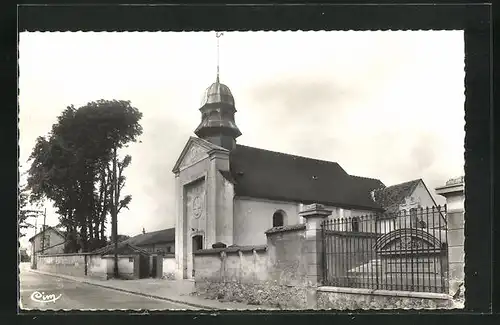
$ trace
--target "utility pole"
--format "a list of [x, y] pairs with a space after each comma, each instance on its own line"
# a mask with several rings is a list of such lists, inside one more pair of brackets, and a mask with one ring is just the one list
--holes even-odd
[[[36, 269], [37, 267], [37, 254], [36, 241], [37, 240], [33, 239], [32, 250], [32, 263], [31, 267], [32, 269]], [[37, 223], [38, 215], [35, 219], [35, 237], [37, 233]]]
[[44, 216], [42, 230], [42, 255], [44, 254], [45, 246], [45, 240], [46, 232], [45, 234], [46, 222], [46, 207], [44, 210]]
[[117, 146], [116, 143], [114, 147], [113, 158], [113, 189], [112, 202], [113, 200], [112, 207], [112, 233], [114, 244], [114, 277], [117, 278], [119, 277], [118, 262], [118, 238], [117, 223], [118, 197], [118, 191], [117, 168]]

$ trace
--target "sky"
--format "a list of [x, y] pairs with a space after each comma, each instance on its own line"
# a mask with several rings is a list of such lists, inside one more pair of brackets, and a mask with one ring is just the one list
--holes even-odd
[[[451, 178], [464, 174], [464, 112], [465, 90], [464, 43], [462, 31], [326, 31], [320, 32], [226, 32], [220, 39], [220, 81], [229, 86], [236, 101], [236, 123], [243, 134], [237, 143], [297, 155], [338, 162], [349, 174], [379, 179], [387, 186], [422, 177], [431, 192]], [[99, 99], [128, 100], [143, 113], [141, 143], [131, 144], [125, 153], [132, 154], [132, 164], [127, 170], [127, 184], [123, 192], [133, 197], [129, 210], [122, 210], [119, 216], [119, 233], [129, 235], [173, 227], [175, 216], [173, 167], [187, 141], [201, 120], [200, 103], [204, 91], [216, 79], [217, 47], [215, 32], [32, 32], [19, 35], [19, 153], [20, 173], [29, 168], [27, 160], [38, 136], [46, 136], [59, 115], [69, 104], [78, 107]], [[47, 225], [56, 225], [59, 219], [47, 201]], [[31, 229], [21, 243], [35, 233]], [[435, 197], [441, 205], [443, 197]]]

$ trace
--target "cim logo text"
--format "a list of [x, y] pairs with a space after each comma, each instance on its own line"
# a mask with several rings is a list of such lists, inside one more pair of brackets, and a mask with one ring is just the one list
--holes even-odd
[[54, 302], [58, 300], [62, 295], [63, 294], [59, 294], [57, 297], [55, 294], [47, 294], [47, 295], [43, 292], [42, 292], [34, 291], [31, 296], [31, 300], [42, 303], [49, 302]]

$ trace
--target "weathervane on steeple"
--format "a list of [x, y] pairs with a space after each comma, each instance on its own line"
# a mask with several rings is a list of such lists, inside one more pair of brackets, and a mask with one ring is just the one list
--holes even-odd
[[194, 132], [198, 137], [230, 151], [236, 148], [236, 138], [241, 137], [241, 132], [236, 125], [234, 116], [236, 111], [235, 102], [234, 98], [228, 86], [219, 82], [219, 70], [219, 38], [224, 34], [221, 32], [214, 32], [217, 39], [217, 76], [216, 81], [209, 86], [205, 92], [199, 109], [201, 113], [201, 122]]
[[219, 60], [220, 56], [219, 49], [219, 38], [224, 35], [223, 34], [222, 32], [216, 32], [217, 44], [217, 77], [216, 82], [219, 83]]

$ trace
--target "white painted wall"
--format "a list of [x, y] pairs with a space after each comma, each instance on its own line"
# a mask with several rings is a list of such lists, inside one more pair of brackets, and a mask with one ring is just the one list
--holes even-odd
[[430, 207], [435, 206], [435, 202], [430, 194], [426, 189], [422, 181], [418, 185], [415, 189], [411, 195], [406, 198], [404, 203], [400, 205], [400, 210], [408, 210], [412, 208], [427, 207], [432, 208]]
[[[299, 216], [299, 212], [303, 210], [306, 205], [300, 203], [277, 201], [244, 197], [238, 197], [234, 199], [234, 224], [235, 244], [240, 245], [261, 245], [266, 244], [266, 238], [265, 231], [272, 228], [272, 216], [278, 210], [284, 211], [286, 215], [284, 221], [284, 225], [292, 225], [304, 222], [303, 218]], [[331, 206], [324, 206], [332, 212], [330, 219], [342, 217], [348, 218], [348, 217], [372, 215], [373, 211], [361, 210], [346, 210]], [[373, 221], [371, 225], [361, 223], [360, 231], [366, 231], [372, 227], [374, 230], [375, 222]], [[349, 224], [346, 229], [338, 229], [350, 232], [351, 228]]]
[[89, 267], [88, 272], [91, 273], [100, 273], [105, 274], [107, 270], [107, 259], [102, 258], [100, 255], [91, 255], [87, 258], [89, 258]]
[[176, 264], [175, 257], [171, 256], [164, 256], [162, 261], [163, 267], [162, 269], [164, 277], [169, 278], [173, 278], [175, 275], [176, 268]]
[[367, 232], [374, 231], [375, 221], [372, 217], [374, 213], [373, 211], [365, 210], [348, 209], [340, 208], [332, 206], [326, 206], [327, 209], [332, 210], [332, 214], [327, 218], [330, 220], [339, 219], [347, 219], [337, 226], [335, 230], [342, 231], [352, 231], [352, 225], [347, 218], [360, 217], [370, 217], [360, 219], [359, 226], [359, 231], [363, 232]]
[[[135, 258], [132, 255], [128, 256], [118, 256], [118, 268], [120, 273], [127, 274], [133, 274], [134, 268], [134, 264], [133, 259]], [[112, 257], [105, 257], [107, 270], [108, 274], [113, 274], [114, 262], [114, 257], [110, 256]]]
[[233, 184], [224, 178], [220, 172], [216, 172], [216, 178], [218, 191], [216, 204], [217, 204], [216, 210], [215, 237], [215, 242], [222, 242], [229, 246], [234, 243], [234, 233], [233, 235], [234, 227], [233, 223], [234, 199], [234, 188]]
[[[406, 211], [408, 216], [405, 223], [404, 218], [398, 218], [398, 221], [396, 221], [396, 228], [402, 228], [406, 224], [409, 228], [410, 224], [410, 209], [415, 208], [419, 209], [422, 208], [428, 208], [437, 207], [431, 195], [427, 190], [422, 182], [420, 182], [413, 192], [406, 198], [404, 203], [399, 205], [399, 211]], [[434, 217], [430, 212], [433, 210], [429, 210], [429, 217], [422, 216], [419, 211], [419, 217], [423, 217], [423, 221], [425, 221], [431, 226], [433, 220], [435, 225], [436, 226], [444, 224], [444, 219], [440, 219], [436, 209]]]
[[377, 222], [377, 232], [381, 234], [384, 234], [389, 232], [395, 230], [395, 220], [393, 219], [382, 219]]
[[284, 225], [293, 225], [299, 223], [299, 204], [292, 202], [284, 202], [244, 197], [236, 197], [234, 200], [234, 243], [237, 245], [264, 245], [267, 241], [265, 231], [272, 228], [272, 218], [274, 213], [278, 210], [285, 212]]

